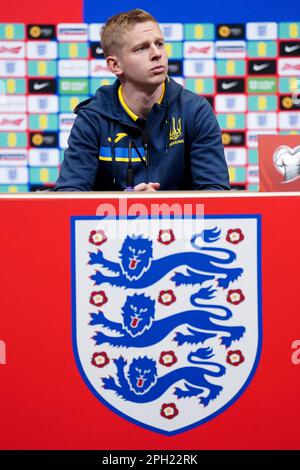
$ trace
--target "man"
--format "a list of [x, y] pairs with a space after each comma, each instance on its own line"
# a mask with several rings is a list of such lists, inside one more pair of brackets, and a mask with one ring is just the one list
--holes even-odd
[[113, 85], [99, 88], [94, 97], [79, 104], [75, 110], [77, 116], [69, 138], [68, 145], [55, 188], [56, 191], [87, 191], [126, 190], [145, 191], [190, 189], [201, 190], [225, 190], [230, 189], [227, 169], [221, 137], [221, 133], [214, 114], [207, 100], [191, 92], [184, 89], [167, 75], [168, 61], [162, 33], [156, 20], [148, 12], [138, 9], [112, 16], [104, 26], [101, 36], [101, 42], [108, 69], [118, 78]]

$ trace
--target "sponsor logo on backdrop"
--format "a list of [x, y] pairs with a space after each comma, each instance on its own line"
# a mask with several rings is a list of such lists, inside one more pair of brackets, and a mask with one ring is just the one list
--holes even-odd
[[54, 95], [29, 95], [28, 98], [28, 111], [33, 113], [40, 112], [52, 113], [56, 113], [59, 111], [59, 107], [58, 96]]
[[63, 132], [59, 132], [59, 146], [62, 150], [63, 149], [67, 148], [68, 144], [68, 140], [70, 133], [70, 131], [61, 131]]
[[65, 60], [62, 59], [58, 60], [58, 75], [61, 77], [88, 77], [89, 75], [89, 62], [90, 61], [81, 59], [82, 60]]
[[258, 60], [254, 59], [256, 60], [249, 60], [248, 63], [248, 74], [251, 75], [276, 75], [276, 60]]
[[58, 136], [56, 132], [30, 132], [30, 146], [35, 147], [58, 147]]
[[289, 59], [285, 58], [280, 58], [278, 61], [278, 74], [284, 76], [299, 76], [300, 74], [300, 58], [293, 58]]
[[271, 130], [272, 129], [277, 128], [277, 113], [273, 112], [263, 113], [248, 112], [247, 115], [247, 125], [248, 129], [267, 129]]
[[293, 57], [300, 57], [300, 41], [282, 41], [279, 43], [280, 51], [280, 56]]
[[59, 41], [87, 41], [88, 39], [88, 25], [86, 24], [72, 23], [68, 24], [62, 23], [57, 25], [57, 37]]
[[98, 43], [90, 43], [91, 57], [97, 59], [104, 59], [104, 55], [103, 50], [101, 46], [98, 41]]
[[280, 95], [279, 98], [279, 105], [281, 110], [299, 110], [300, 108], [300, 100], [296, 100], [291, 97], [291, 95]]
[[222, 39], [244, 39], [245, 35], [245, 25], [243, 24], [219, 24], [216, 26], [217, 34], [217, 38]]
[[276, 93], [277, 91], [277, 79], [275, 78], [248, 78], [248, 92], [257, 93]]
[[253, 148], [253, 149], [258, 147], [258, 135], [265, 134], [277, 134], [277, 133], [276, 129], [270, 130], [258, 129], [254, 131], [247, 131], [247, 145], [249, 148]]
[[115, 75], [110, 72], [107, 67], [106, 62], [105, 60], [98, 60], [94, 59], [89, 62], [90, 70], [90, 75], [93, 77], [115, 77]]
[[24, 166], [21, 167], [18, 165], [14, 166], [8, 167], [1, 167], [0, 165], [0, 178], [1, 184], [27, 184], [29, 181], [29, 175], [28, 168]]
[[218, 77], [217, 82], [217, 92], [220, 93], [243, 93], [245, 90], [245, 80], [243, 79], [230, 79], [232, 80], [224, 79], [219, 79]]
[[59, 129], [65, 131], [70, 131], [74, 123], [76, 116], [75, 114], [67, 113], [65, 114], [59, 114]]
[[45, 80], [37, 79], [28, 79], [28, 83], [29, 93], [32, 94], [46, 94], [44, 93], [56, 94], [57, 90], [57, 84], [56, 79], [43, 79]]
[[214, 43], [212, 42], [199, 42], [194, 41], [189, 42], [187, 41], [185, 42], [184, 43], [184, 57], [187, 58], [195, 59], [202, 58], [213, 58], [214, 56]]
[[223, 131], [222, 134], [222, 141], [224, 146], [244, 146], [245, 144], [245, 132], [233, 132]]
[[241, 165], [245, 165], [247, 162], [247, 154], [246, 149], [242, 148], [233, 148], [225, 147], [225, 155], [227, 163], [229, 166], [233, 166], [237, 165], [237, 166]]
[[29, 149], [28, 155], [29, 165], [38, 167], [43, 166], [58, 166], [60, 162], [59, 150], [57, 149], [41, 149], [31, 148], [33, 149]]
[[26, 97], [21, 95], [6, 95], [3, 100], [0, 100], [0, 112], [3, 113], [25, 113], [26, 111]]
[[57, 43], [54, 41], [28, 41], [26, 45], [27, 54], [27, 58], [30, 59], [56, 59], [58, 55], [57, 52]]
[[180, 23], [162, 23], [164, 24], [160, 24], [160, 27], [164, 36], [165, 40], [172, 41], [179, 41], [183, 40], [183, 25]]
[[168, 74], [171, 76], [178, 76], [183, 75], [183, 62], [180, 60], [169, 60], [168, 65]]
[[30, 24], [28, 25], [27, 26], [27, 38], [32, 40], [49, 39], [56, 39], [56, 26], [54, 25], [38, 24]]
[[[236, 113], [261, 111], [262, 115], [255, 118], [249, 116], [250, 129], [272, 129], [273, 119], [264, 115], [266, 111], [275, 111], [274, 99], [267, 100], [261, 96], [257, 102], [252, 101], [247, 104], [241, 97], [241, 93], [277, 94], [277, 107], [283, 113], [277, 115], [279, 129], [289, 132], [297, 132], [299, 125], [297, 113], [300, 108], [300, 102], [297, 98], [294, 83], [300, 75], [300, 41], [298, 31], [300, 23], [288, 23], [280, 25], [280, 37], [278, 43], [278, 25], [272, 22], [241, 24], [196, 24], [165, 23], [161, 25], [166, 40], [174, 59], [169, 60], [169, 75], [195, 92], [206, 97], [218, 113], [223, 113], [221, 129], [244, 129]], [[80, 100], [80, 94], [87, 96], [95, 91], [101, 83], [99, 79], [115, 80], [114, 76], [107, 71], [106, 64], [99, 66], [99, 61], [103, 60], [103, 51], [99, 42], [99, 36], [103, 23], [96, 23], [88, 25], [84, 23], [62, 23], [57, 26], [48, 24], [7, 25], [0, 41], [0, 76], [5, 77], [0, 83], [0, 114], [13, 113], [13, 119], [8, 118], [0, 120], [0, 129], [4, 131], [26, 131], [27, 127], [33, 130], [56, 130], [57, 126], [52, 123], [38, 125], [31, 119], [27, 125], [26, 119], [18, 122], [18, 115], [28, 112], [33, 113], [54, 113], [72, 109], [64, 96], [57, 105], [47, 99], [46, 94], [55, 95], [74, 95], [74, 100]], [[89, 47], [89, 58], [95, 60], [75, 60], [75, 52], [69, 60], [55, 60], [57, 55], [56, 28], [60, 35], [59, 40], [66, 41], [61, 50], [73, 45], [82, 49]], [[61, 119], [59, 138], [64, 149], [67, 144], [65, 137], [68, 133], [73, 119]], [[187, 81], [198, 77], [204, 83], [193, 88]], [[279, 59], [269, 60], [276, 52], [274, 44], [278, 47]], [[25, 146], [20, 140], [22, 134], [17, 134], [18, 144]], [[247, 82], [238, 78], [248, 73]], [[22, 96], [21, 100], [13, 100], [16, 95]], [[180, 59], [183, 49], [186, 60]], [[217, 60], [212, 60], [215, 48]], [[56, 75], [60, 77], [58, 90], [57, 83]], [[21, 95], [30, 94], [29, 98]], [[72, 78], [78, 82], [71, 83]], [[9, 146], [13, 145], [12, 137]], [[246, 37], [249, 42], [242, 40]], [[36, 99], [32, 100], [34, 94]]]
[[293, 148], [285, 145], [281, 145], [277, 147], [273, 155], [273, 163], [275, 168], [280, 174], [284, 176], [284, 182], [288, 183], [289, 182], [294, 181], [299, 178], [300, 174], [300, 145]]
[[258, 184], [259, 182], [259, 167], [256, 165], [248, 165], [247, 170], [247, 178], [248, 182], [254, 184]]
[[26, 122], [27, 118], [25, 114], [19, 114], [21, 115], [13, 114], [0, 114], [0, 130], [3, 131], [22, 131], [26, 130]]
[[27, 163], [27, 150], [25, 149], [8, 149], [0, 148], [0, 166], [17, 166], [21, 165], [25, 166]]
[[0, 76], [3, 77], [24, 77], [26, 73], [26, 65], [25, 60], [17, 60], [13, 61], [13, 59], [9, 60], [0, 60]]
[[45, 82], [43, 83], [34, 83], [33, 87], [32, 87], [34, 91], [38, 91], [37, 92], [44, 89], [48, 87], [50, 83], [49, 82]]
[[254, 40], [258, 40], [262, 39], [267, 40], [277, 39], [278, 37], [278, 27], [277, 23], [273, 22], [257, 23], [251, 23], [251, 22], [246, 24], [246, 35], [247, 39]]
[[233, 58], [231, 59], [245, 58], [246, 56], [247, 49], [246, 48], [246, 42], [244, 41], [216, 41], [216, 46], [215, 44], [216, 52], [216, 57], [220, 59], [221, 58], [228, 59]]
[[108, 218], [72, 218], [73, 297], [73, 334], [76, 361], [84, 381], [95, 396], [113, 411], [139, 426], [168, 435], [186, 431], [213, 418], [233, 404], [247, 387], [256, 369], [260, 353], [261, 341], [260, 285], [258, 279], [260, 242], [257, 216], [221, 217], [206, 217], [200, 221], [201, 231], [196, 220], [190, 226], [190, 235], [182, 233], [193, 219], [163, 219], [141, 217], [137, 220]]
[[247, 107], [246, 96], [242, 94], [218, 94], [215, 98], [215, 108], [217, 112], [245, 112]]
[[59, 82], [59, 90], [60, 94], [69, 94], [67, 95], [74, 94], [88, 94], [88, 79], [78, 79], [72, 78], [70, 79], [60, 79]]
[[89, 40], [92, 41], [98, 41], [98, 44], [100, 39], [100, 34], [104, 23], [93, 23], [88, 25], [88, 30]]
[[236, 87], [238, 84], [238, 82], [236, 81], [232, 82], [224, 82], [224, 80], [220, 80], [220, 78], [218, 84], [219, 90], [217, 91], [226, 91]]
[[300, 129], [300, 117], [299, 112], [289, 112], [283, 111], [285, 112], [279, 112], [279, 128], [282, 129], [286, 129], [291, 130]]
[[214, 60], [209, 59], [203, 60], [197, 60], [195, 59], [193, 60], [188, 59], [183, 61], [184, 73], [185, 76], [190, 77], [194, 77], [201, 76], [205, 77], [213, 76], [215, 73], [215, 64]]
[[25, 43], [23, 42], [9, 41], [0, 41], [0, 59], [23, 59], [25, 56]]

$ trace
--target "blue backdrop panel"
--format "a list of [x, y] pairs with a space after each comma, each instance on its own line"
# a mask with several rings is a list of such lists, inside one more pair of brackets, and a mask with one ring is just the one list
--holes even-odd
[[170, 0], [159, 1], [147, 0], [127, 0], [123, 2], [116, 0], [105, 1], [99, 2], [99, 0], [84, 0], [84, 21], [89, 23], [94, 22], [103, 22], [107, 17], [119, 12], [128, 10], [134, 8], [141, 8], [149, 11], [161, 22], [201, 22], [228, 23], [258, 21], [296, 21], [300, 16], [299, 0], [291, 0], [286, 3], [279, 1], [270, 0], [243, 2], [240, 0], [211, 0], [208, 2], [195, 2], [195, 0], [185, 0], [181, 2]]

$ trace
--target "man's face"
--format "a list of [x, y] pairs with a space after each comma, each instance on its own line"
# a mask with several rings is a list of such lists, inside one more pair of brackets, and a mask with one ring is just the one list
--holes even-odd
[[120, 72], [116, 74], [127, 81], [137, 85], [159, 85], [165, 80], [168, 69], [168, 60], [164, 44], [163, 36], [157, 23], [147, 22], [136, 24], [133, 28], [128, 31], [124, 32], [122, 40], [123, 45], [120, 50], [116, 55]]

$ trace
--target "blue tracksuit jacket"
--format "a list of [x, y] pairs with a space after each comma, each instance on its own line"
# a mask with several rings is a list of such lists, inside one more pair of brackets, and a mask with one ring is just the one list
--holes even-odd
[[79, 104], [75, 110], [77, 116], [72, 129], [58, 179], [55, 187], [55, 191], [88, 191], [125, 190], [128, 170], [129, 142], [134, 142], [144, 162], [142, 162], [135, 148], [130, 152], [134, 178], [134, 185], [144, 182], [159, 182], [161, 190], [193, 189], [198, 190], [219, 190], [230, 189], [228, 175], [220, 129], [213, 111], [206, 99], [186, 90], [171, 78], [167, 77], [164, 97], [160, 104], [156, 103], [152, 108], [146, 121], [140, 120], [134, 121], [121, 104], [118, 96], [119, 80], [109, 86], [104, 86], [98, 89], [95, 96]]

